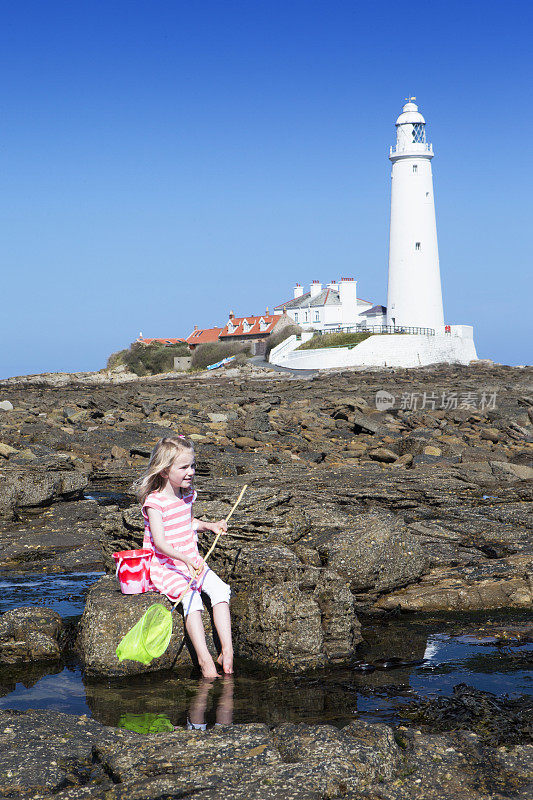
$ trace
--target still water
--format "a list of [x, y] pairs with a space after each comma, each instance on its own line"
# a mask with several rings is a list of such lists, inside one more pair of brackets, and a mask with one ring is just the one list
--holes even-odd
[[[273, 726], [287, 721], [344, 725], [355, 717], [398, 723], [402, 704], [424, 697], [450, 696], [454, 685], [462, 683], [499, 695], [533, 694], [533, 643], [513, 639], [502, 645], [490, 634], [491, 628], [520, 626], [528, 619], [525, 614], [505, 611], [458, 617], [444, 615], [403, 617], [385, 624], [368, 624], [363, 631], [366, 643], [354, 657], [364, 661], [364, 671], [356, 665], [351, 669], [331, 669], [297, 677], [267, 672], [237, 661], [235, 678], [203, 683], [192, 670], [115, 680], [96, 681], [85, 677], [77, 663], [71, 659], [59, 664], [0, 669], [0, 709], [50, 709], [77, 714], [87, 714], [106, 724], [148, 732], [170, 729], [174, 726], [207, 726], [220, 722], [263, 722]], [[2, 611], [37, 602], [57, 611], [67, 619], [82, 613], [86, 591], [100, 573], [51, 576], [28, 576], [18, 579], [0, 579]], [[380, 659], [393, 657], [412, 664], [385, 669]]]

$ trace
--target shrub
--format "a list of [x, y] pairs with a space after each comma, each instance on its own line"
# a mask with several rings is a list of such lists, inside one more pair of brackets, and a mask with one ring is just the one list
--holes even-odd
[[168, 372], [173, 370], [175, 356], [188, 356], [189, 352], [187, 344], [183, 343], [168, 345], [156, 342], [147, 345], [139, 342], [133, 342], [129, 349], [120, 351], [111, 355], [106, 366], [110, 369], [123, 364], [132, 372], [140, 376]]
[[204, 369], [209, 365], [217, 362], [227, 357], [240, 354], [246, 357], [250, 357], [250, 344], [242, 342], [213, 342], [200, 345], [193, 350], [192, 357], [192, 369]]
[[269, 336], [267, 341], [265, 355], [265, 360], [268, 361], [272, 349], [291, 336], [297, 334], [301, 334], [301, 328], [296, 325], [287, 325], [287, 326]]
[[374, 334], [368, 332], [346, 333], [340, 333], [331, 333], [319, 335], [315, 334], [311, 339], [299, 346], [298, 350], [311, 349], [316, 349], [346, 346], [355, 346]]

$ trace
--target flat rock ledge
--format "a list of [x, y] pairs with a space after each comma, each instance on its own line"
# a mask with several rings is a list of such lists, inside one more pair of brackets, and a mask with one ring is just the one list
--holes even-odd
[[335, 800], [446, 800], [466, 797], [470, 800], [498, 800], [530, 797], [533, 745], [496, 748], [483, 747], [475, 733], [429, 734], [355, 720], [340, 730], [329, 725], [283, 724], [271, 730], [264, 724], [217, 726], [207, 732], [182, 730], [148, 736], [116, 728], [108, 728], [92, 719], [48, 711], [0, 712], [0, 798], [41, 800], [74, 800], [85, 798], [100, 800], [157, 800], [192, 797], [196, 800], [218, 800], [223, 797], [239, 800]]

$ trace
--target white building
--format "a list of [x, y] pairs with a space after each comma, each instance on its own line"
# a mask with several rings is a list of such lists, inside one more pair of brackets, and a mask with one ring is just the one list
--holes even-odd
[[389, 157], [392, 163], [390, 235], [387, 313], [388, 324], [396, 326], [407, 326], [441, 330], [444, 322], [431, 163], [433, 152], [432, 145], [426, 141], [425, 119], [419, 112], [414, 98], [409, 98], [396, 122], [396, 144], [391, 148]]
[[340, 282], [333, 281], [324, 287], [317, 279], [310, 284], [309, 292], [305, 293], [301, 284], [296, 284], [293, 299], [276, 306], [274, 310], [278, 313], [285, 311], [290, 318], [304, 330], [314, 329], [324, 331], [346, 327], [351, 327], [367, 322], [362, 314], [374, 306], [371, 302], [357, 298], [357, 281], [352, 278], [342, 278]]
[[[350, 302], [342, 303], [343, 282], [328, 286], [331, 295], [325, 295], [318, 281], [311, 285], [311, 291], [304, 296], [302, 286], [296, 286], [294, 300], [281, 305], [304, 329], [301, 337], [291, 336], [270, 351], [270, 362], [294, 369], [317, 369], [347, 367], [417, 367], [438, 363], [453, 363], [466, 364], [477, 359], [472, 327], [468, 325], [444, 325], [431, 164], [433, 149], [426, 139], [425, 121], [411, 97], [396, 122], [397, 139], [389, 154], [392, 166], [388, 307], [376, 306], [356, 299], [355, 280], [351, 291], [347, 281], [344, 295]], [[368, 328], [371, 335], [353, 347], [335, 347], [299, 350], [301, 343], [313, 336], [304, 327], [330, 328], [351, 325]], [[389, 327], [382, 330], [376, 329], [386, 318]]]

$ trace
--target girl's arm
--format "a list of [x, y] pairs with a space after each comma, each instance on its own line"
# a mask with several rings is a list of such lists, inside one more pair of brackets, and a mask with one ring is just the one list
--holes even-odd
[[148, 507], [146, 510], [150, 525], [150, 529], [155, 546], [161, 552], [174, 559], [180, 560], [190, 567], [195, 568], [194, 561], [180, 551], [174, 548], [166, 541], [161, 513], [155, 509]]
[[200, 532], [211, 531], [217, 534], [221, 531], [226, 534], [228, 528], [227, 523], [224, 519], [220, 520], [217, 522], [211, 523], [200, 520], [196, 518], [193, 518], [192, 523], [195, 530], [200, 533]]

